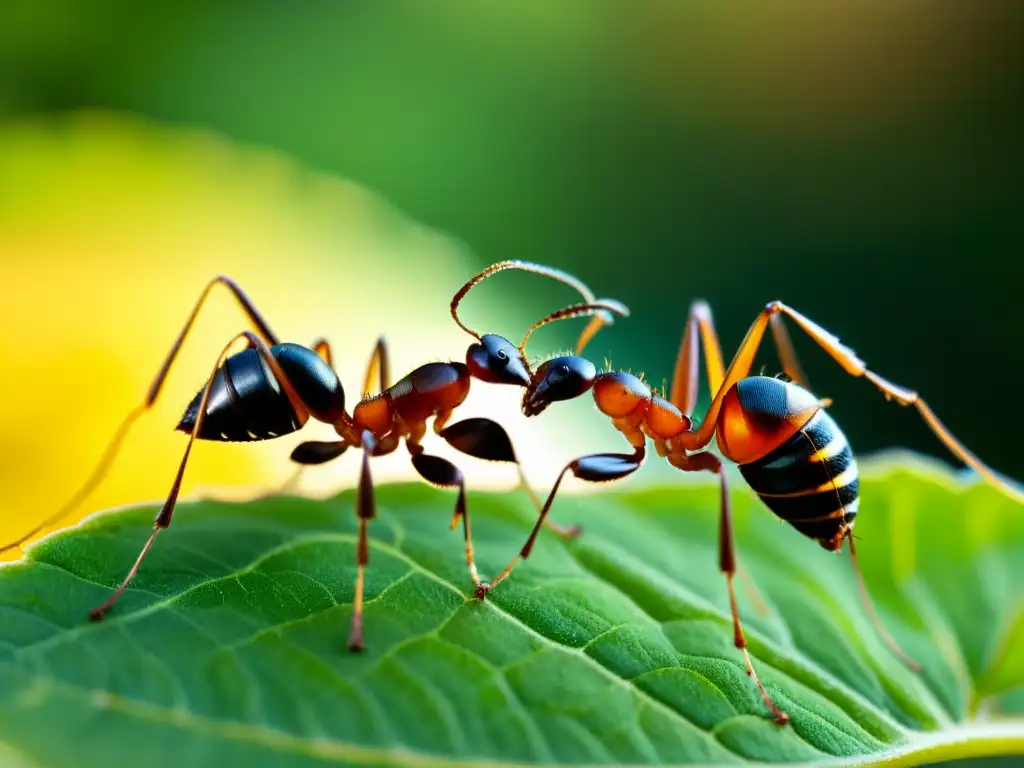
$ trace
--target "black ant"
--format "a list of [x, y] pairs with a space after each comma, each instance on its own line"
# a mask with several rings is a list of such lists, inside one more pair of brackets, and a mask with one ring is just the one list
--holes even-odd
[[[515, 344], [496, 334], [481, 335], [459, 324], [477, 339], [466, 351], [466, 362], [434, 362], [423, 365], [391, 384], [386, 343], [380, 338], [370, 359], [361, 399], [349, 415], [345, 407], [345, 392], [334, 370], [329, 342], [320, 339], [311, 347], [281, 342], [243, 290], [230, 277], [218, 276], [206, 285], [154, 379], [144, 399], [119, 426], [96, 468], [76, 494], [59, 510], [23, 536], [1, 548], [3, 552], [21, 544], [46, 527], [62, 519], [85, 500], [105, 476], [132, 424], [155, 404], [172, 365], [211, 289], [220, 283], [230, 291], [254, 328], [235, 335], [223, 348], [204, 387], [190, 403], [176, 428], [190, 436], [169, 493], [156, 517], [153, 530], [126, 577], [105, 602], [90, 612], [91, 619], [99, 621], [127, 589], [160, 532], [170, 524], [194, 440], [249, 442], [275, 438], [300, 430], [311, 418], [334, 426], [340, 440], [303, 442], [290, 455], [298, 464], [320, 464], [341, 456], [350, 446], [363, 449], [356, 505], [359, 527], [356, 580], [349, 650], [363, 650], [363, 572], [369, 557], [367, 525], [376, 516], [369, 457], [391, 453], [404, 441], [416, 472], [431, 484], [458, 489], [452, 528], [462, 519], [467, 567], [475, 586], [481, 583], [474, 561], [463, 473], [445, 458], [427, 454], [421, 444], [430, 418], [435, 432], [457, 450], [481, 459], [516, 463], [522, 485], [540, 511], [540, 501], [532, 494], [505, 429], [491, 419], [471, 418], [447, 426], [455, 410], [467, 397], [472, 379], [527, 388], [530, 383], [529, 369]], [[527, 262], [509, 261], [493, 266], [466, 284], [452, 302], [453, 317], [459, 300], [481, 279], [504, 269], [519, 269], [556, 279], [577, 289], [588, 302], [597, 301], [585, 285], [563, 272]], [[553, 523], [548, 527], [567, 539], [577, 534], [578, 527], [565, 528]], [[595, 317], [595, 326], [611, 322], [611, 316]], [[242, 339], [247, 348], [233, 354], [228, 353]], [[370, 395], [374, 378], [379, 379], [379, 393]]]
[[[752, 325], [728, 368], [724, 364], [708, 303], [698, 300], [691, 307], [676, 364], [672, 386], [665, 400], [634, 375], [621, 371], [598, 372], [593, 363], [575, 354], [547, 360], [534, 371], [521, 403], [526, 417], [538, 415], [553, 402], [574, 399], [591, 390], [598, 408], [633, 446], [632, 454], [602, 453], [579, 457], [564, 467], [546, 499], [537, 522], [519, 553], [492, 582], [479, 584], [477, 596], [482, 598], [509, 575], [519, 560], [527, 558], [567, 471], [587, 482], [614, 481], [635, 472], [645, 459], [647, 439], [651, 439], [658, 455], [683, 472], [711, 472], [718, 476], [721, 488], [719, 566], [726, 577], [736, 645], [769, 710], [781, 726], [789, 717], [774, 703], [753, 668], [740, 620], [733, 581], [736, 568], [728, 488], [721, 459], [706, 450], [714, 437], [722, 456], [737, 464], [745, 480], [775, 514], [829, 551], [839, 551], [847, 540], [862, 597], [870, 617], [888, 646], [913, 670], [921, 667], [904, 653], [884, 627], [871, 602], [858, 564], [852, 532], [859, 505], [859, 480], [855, 457], [839, 426], [825, 410], [831, 401], [813, 396], [782, 319], [787, 316], [825, 350], [849, 374], [867, 379], [888, 399], [904, 406], [914, 406], [934, 433], [960, 459], [1008, 497], [1024, 501], [1024, 493], [994, 473], [951, 434], [916, 392], [892, 383], [873, 372], [839, 339], [800, 313], [777, 300], [766, 305]], [[786, 378], [750, 375], [757, 350], [770, 327]], [[695, 429], [691, 420], [697, 399], [700, 347], [702, 343], [712, 401], [699, 428]], [[600, 302], [567, 307], [539, 321], [526, 334], [547, 323], [609, 309]], [[519, 352], [525, 362], [526, 338]]]

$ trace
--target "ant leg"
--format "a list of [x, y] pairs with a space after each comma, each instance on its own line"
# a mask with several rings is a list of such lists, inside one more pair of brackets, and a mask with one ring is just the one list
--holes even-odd
[[[281, 489], [281, 492], [297, 488], [306, 466], [326, 463], [338, 457], [353, 444], [345, 440], [338, 441], [307, 441], [299, 444], [293, 451], [289, 459], [300, 465]], [[385, 389], [388, 376], [388, 366], [386, 346], [382, 336], [378, 341], [366, 372], [363, 397], [368, 396], [372, 381], [379, 367], [381, 390]], [[311, 347], [319, 356], [333, 368], [333, 357], [329, 341], [324, 338], [318, 338]]]
[[[714, 393], [712, 401], [699, 428], [694, 432], [684, 432], [675, 439], [676, 444], [688, 452], [695, 452], [704, 449], [713, 439], [724, 398], [738, 381], [748, 376], [773, 314], [779, 312], [782, 305], [776, 301], [767, 306], [754, 320], [717, 388], [713, 387]], [[700, 326], [704, 330], [704, 339], [715, 338], [709, 317]], [[688, 368], [690, 359], [696, 355], [696, 351], [689, 351], [694, 345], [687, 349], [686, 365], [682, 366], [683, 372], [695, 371], [696, 363], [692, 362], [692, 368]], [[691, 385], [679, 385], [688, 392]], [[695, 373], [689, 373], [689, 378], [695, 378]], [[681, 368], [677, 365], [677, 377]], [[681, 350], [680, 359], [685, 358]]]
[[390, 380], [390, 370], [389, 357], [385, 339], [382, 335], [377, 341], [366, 371], [362, 393], [363, 398], [368, 397], [373, 391], [373, 379], [378, 377], [379, 385], [378, 391], [382, 392], [388, 388]]
[[793, 381], [808, 391], [813, 391], [809, 381], [800, 363], [788, 331], [785, 325], [782, 315], [773, 314], [770, 319], [770, 327], [775, 345], [785, 374]]
[[[688, 417], [692, 416], [697, 398], [700, 348], [703, 344], [708, 379], [712, 398], [718, 393], [725, 376], [725, 372], [721, 350], [709, 305], [704, 300], [698, 300], [691, 305], [685, 330], [677, 358], [669, 399]], [[784, 372], [795, 382], [810, 391], [809, 381], [800, 364], [788, 332], [781, 317], [773, 314], [769, 322]]]
[[[457, 450], [477, 458], [492, 461], [510, 462], [515, 464], [519, 477], [521, 487], [528, 496], [539, 514], [543, 507], [530, 485], [523, 469], [516, 455], [510, 439], [503, 427], [492, 420], [484, 418], [470, 418], [439, 430], [438, 434]], [[571, 540], [579, 535], [582, 529], [579, 525], [563, 526], [556, 523], [544, 514], [543, 519], [546, 526], [565, 540]], [[447, 420], [448, 413], [438, 417], [435, 421], [435, 430]]]
[[789, 721], [789, 716], [776, 705], [760, 680], [753, 666], [742, 627], [735, 594], [734, 579], [736, 572], [736, 558], [733, 537], [731, 511], [727, 480], [720, 460], [711, 453], [702, 453], [687, 456], [681, 452], [673, 455], [671, 460], [674, 466], [686, 472], [707, 471], [714, 473], [719, 477], [721, 490], [720, 511], [719, 567], [726, 577], [731, 611], [734, 629], [734, 641], [736, 646], [743, 654], [745, 661], [747, 674], [751, 676], [758, 688], [767, 707], [772, 713], [777, 724], [784, 725]]
[[[718, 393], [725, 377], [725, 372], [721, 350], [709, 305], [701, 299], [691, 305], [684, 335], [677, 358], [669, 400], [688, 417], [692, 416], [697, 398], [700, 348], [703, 343], [708, 379], [712, 398]], [[796, 383], [811, 391], [809, 381], [801, 366], [790, 337], [781, 316], [773, 313], [768, 320], [784, 372]]]
[[186, 337], [211, 289], [218, 283], [228, 288], [262, 338], [270, 345], [278, 343], [278, 339], [250, 299], [232, 279], [223, 275], [214, 278], [206, 285], [150, 386], [143, 402], [129, 413], [117, 428], [92, 472], [76, 493], [55, 512], [17, 539], [0, 547], [0, 554], [24, 543], [44, 529], [62, 520], [86, 500], [102, 481], [116, 457], [124, 440], [134, 423], [154, 405], [174, 361], [184, 342]]
[[323, 359], [327, 364], [333, 368], [333, 357], [330, 344], [326, 338], [321, 337], [316, 339], [311, 348], [313, 349], [315, 353]]
[[295, 448], [290, 456], [291, 460], [301, 465], [314, 465], [326, 463], [340, 456], [350, 447], [350, 443], [344, 440], [337, 441], [308, 441], [301, 443]]
[[[695, 409], [698, 393], [700, 351], [703, 346], [706, 371], [712, 398], [718, 392], [725, 377], [725, 371], [722, 354], [710, 307], [704, 300], [697, 300], [691, 305], [683, 338], [677, 358], [669, 400], [689, 418]], [[800, 367], [786, 329], [781, 322], [775, 323], [773, 315], [772, 329], [783, 365], [783, 369], [791, 378], [807, 388], [807, 380]], [[737, 574], [758, 613], [766, 615], [770, 612], [753, 581], [743, 569], [739, 567]]]
[[[562, 525], [553, 520], [549, 516], [545, 516], [543, 522], [545, 527], [565, 541], [573, 541], [583, 533], [582, 524]], [[520, 479], [520, 486], [524, 491], [539, 514], [543, 510], [543, 505], [529, 483], [521, 466], [516, 464]]]
[[413, 466], [420, 475], [428, 482], [441, 487], [458, 487], [458, 493], [454, 512], [451, 522], [451, 529], [455, 528], [461, 520], [463, 524], [465, 544], [465, 558], [471, 580], [475, 586], [479, 586], [480, 582], [479, 572], [475, 563], [470, 521], [466, 499], [465, 479], [463, 474], [455, 465], [443, 458], [426, 454], [422, 446], [410, 439], [405, 442], [410, 453]]
[[216, 374], [232, 346], [240, 339], [246, 339], [249, 347], [254, 347], [259, 351], [275, 374], [286, 393], [295, 398], [294, 403], [300, 404], [290, 384], [266, 345], [262, 340], [250, 331], [246, 331], [234, 336], [218, 355], [216, 363], [203, 391], [192, 430], [171, 489], [162, 507], [155, 520], [153, 532], [143, 547], [138, 557], [125, 578], [104, 603], [91, 611], [89, 616], [94, 620], [99, 620], [116, 603], [135, 576], [160, 531], [170, 525], [191, 450], [205, 418], [208, 400]]
[[851, 534], [848, 538], [851, 557], [860, 592], [861, 599], [876, 630], [894, 654], [908, 667], [914, 671], [921, 672], [922, 666], [906, 654], [885, 627], [870, 597], [856, 551], [854, 538]]
[[720, 345], [713, 323], [710, 307], [706, 302], [698, 300], [691, 305], [683, 338], [677, 358], [669, 399], [688, 419], [693, 413], [697, 400], [700, 348], [703, 341], [705, 361], [709, 385], [712, 398], [719, 391], [724, 377], [724, 367]]
[[802, 314], [780, 302], [776, 301], [767, 305], [754, 321], [724, 377], [721, 387], [717, 391], [700, 428], [695, 432], [682, 434], [676, 441], [688, 451], [700, 450], [709, 444], [713, 436], [724, 397], [736, 382], [748, 375], [765, 332], [773, 315], [784, 314], [791, 319], [835, 360], [849, 375], [865, 378], [877, 387], [886, 398], [904, 406], [914, 406], [932, 431], [953, 454], [981, 476], [986, 482], [1014, 500], [1024, 501], [1024, 491], [998, 475], [961, 443], [954, 436], [916, 392], [890, 382], [870, 370], [854, 351], [842, 344], [838, 338]]
[[529, 557], [544, 520], [548, 514], [561, 483], [567, 472], [572, 472], [574, 476], [588, 482], [604, 482], [616, 480], [626, 476], [637, 470], [645, 459], [645, 447], [641, 445], [635, 447], [633, 454], [606, 453], [589, 455], [578, 458], [566, 465], [560, 473], [545, 502], [535, 525], [520, 552], [492, 582], [479, 584], [475, 596], [482, 599], [502, 581], [507, 578], [520, 560]]
[[370, 431], [363, 431], [361, 438], [361, 446], [363, 451], [362, 465], [357, 494], [357, 515], [359, 519], [359, 531], [356, 556], [357, 576], [354, 593], [352, 622], [348, 645], [349, 652], [360, 652], [364, 650], [363, 614], [364, 594], [364, 570], [368, 563], [369, 554], [367, 530], [369, 521], [375, 517], [374, 487], [370, 470], [370, 457], [375, 446], [375, 439]]
[[865, 363], [850, 349], [841, 343], [839, 339], [805, 316], [780, 302], [773, 302], [764, 311], [773, 314], [781, 313], [789, 317], [817, 343], [850, 375], [865, 378], [877, 387], [887, 399], [904, 406], [914, 406], [930, 429], [953, 454], [981, 476], [986, 482], [1017, 501], [1024, 502], [1024, 490], [998, 475], [960, 442], [938, 418], [917, 392], [892, 383], [868, 369]]
[[[852, 350], [841, 343], [839, 339], [809, 319], [779, 301], [768, 303], [753, 322], [731, 363], [699, 429], [692, 433], [683, 433], [675, 439], [675, 447], [691, 452], [700, 450], [707, 446], [713, 437], [724, 397], [736, 382], [748, 375], [772, 317], [781, 313], [789, 317], [840, 364], [847, 373], [866, 378], [877, 386], [888, 399], [894, 399], [902, 405], [915, 405], [927, 423], [948, 448], [991, 484], [1011, 498], [1024, 501], [1024, 493], [998, 476], [954, 438], [916, 393], [893, 384], [871, 372]], [[873, 617], [877, 615], [864, 588], [862, 595], [868, 606], [869, 615]], [[907, 658], [901, 650], [897, 655]]]

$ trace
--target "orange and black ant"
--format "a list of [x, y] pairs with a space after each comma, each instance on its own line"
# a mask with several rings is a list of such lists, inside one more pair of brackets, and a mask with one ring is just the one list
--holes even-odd
[[[934, 433], [961, 460], [1009, 497], [1024, 501], [1024, 492], [993, 472], [953, 436], [916, 392], [895, 384], [872, 372], [856, 354], [818, 324], [781, 302], [771, 301], [758, 316], [726, 369], [708, 303], [697, 300], [690, 309], [667, 400], [634, 375], [621, 371], [598, 372], [594, 364], [576, 354], [550, 359], [531, 372], [531, 380], [521, 404], [527, 417], [541, 413], [551, 404], [592, 392], [598, 408], [632, 445], [633, 453], [604, 453], [581, 456], [563, 467], [545, 502], [537, 522], [519, 553], [492, 582], [479, 584], [476, 596], [483, 598], [510, 574], [517, 563], [529, 556], [566, 472], [588, 482], [614, 481], [635, 472], [645, 459], [647, 440], [651, 439], [658, 455], [683, 472], [711, 472], [718, 476], [721, 489], [719, 567], [726, 577], [736, 647], [742, 651], [747, 671], [778, 724], [788, 723], [788, 715], [776, 705], [755, 672], [744, 638], [733, 583], [736, 567], [728, 489], [721, 459], [706, 450], [714, 437], [722, 456], [736, 464], [747, 483], [775, 514], [829, 551], [839, 551], [847, 540], [861, 594], [870, 617], [885, 641], [908, 666], [919, 671], [919, 665], [906, 656], [884, 627], [871, 602], [858, 562], [852, 532], [859, 505], [859, 477], [854, 454], [839, 426], [825, 410], [831, 401], [813, 396], [782, 318], [789, 318], [825, 350], [849, 374], [867, 379], [888, 399], [904, 406], [914, 406]], [[770, 327], [786, 378], [750, 375], [757, 351]], [[699, 428], [690, 421], [697, 401], [700, 349], [702, 344], [712, 401]], [[547, 323], [610, 309], [599, 302], [567, 307], [539, 321], [527, 333], [518, 351], [526, 362], [526, 341], [533, 330]]]
[[[309, 441], [296, 446], [290, 458], [300, 464], [321, 464], [342, 455], [349, 447], [362, 448], [362, 464], [356, 500], [358, 522], [357, 571], [349, 648], [355, 652], [363, 648], [363, 584], [369, 554], [367, 525], [376, 516], [369, 457], [391, 453], [404, 441], [416, 472], [431, 484], [459, 489], [451, 527], [463, 522], [467, 566], [475, 586], [481, 583], [474, 561], [463, 472], [446, 459], [426, 453], [421, 444], [430, 418], [435, 432], [457, 450], [481, 459], [515, 463], [523, 486], [540, 511], [540, 501], [532, 494], [507, 433], [499, 424], [487, 418], [472, 418], [448, 425], [455, 409], [465, 401], [473, 378], [490, 383], [527, 387], [530, 383], [529, 369], [515, 345], [499, 335], [481, 335], [462, 326], [477, 339], [466, 351], [466, 362], [435, 362], [424, 364], [393, 384], [390, 380], [388, 354], [383, 339], [378, 341], [367, 370], [362, 398], [348, 415], [344, 389], [334, 369], [328, 342], [320, 339], [311, 347], [281, 342], [244, 291], [229, 277], [219, 276], [208, 282], [158, 371], [144, 399], [122, 422], [90, 477], [67, 504], [23, 536], [1, 548], [1, 552], [20, 545], [40, 531], [62, 519], [85, 500], [105, 476], [132, 424], [155, 404], [171, 368], [201, 308], [215, 285], [227, 287], [254, 328], [237, 334], [221, 349], [208, 381], [190, 403], [176, 428], [190, 435], [169, 493], [156, 517], [153, 529], [126, 577], [104, 603], [91, 611], [91, 619], [100, 620], [129, 586], [160, 532], [170, 525], [194, 440], [246, 442], [276, 438], [299, 430], [311, 419], [333, 425], [340, 439], [336, 441]], [[597, 301], [585, 285], [561, 271], [524, 262], [509, 261], [488, 269], [484, 276], [506, 269], [520, 269], [560, 281], [578, 290], [586, 301]], [[551, 524], [550, 528], [568, 539], [579, 530]], [[482, 276], [465, 285], [452, 304], [453, 315], [459, 300]], [[609, 315], [595, 316], [595, 326], [612, 321]], [[244, 350], [229, 354], [240, 340], [247, 342]], [[379, 380], [379, 393], [371, 394], [374, 378]]]

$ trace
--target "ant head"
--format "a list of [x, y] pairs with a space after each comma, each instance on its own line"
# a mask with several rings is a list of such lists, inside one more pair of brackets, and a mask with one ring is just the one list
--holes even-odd
[[[471, 376], [486, 382], [518, 385], [527, 388], [523, 403], [524, 412], [530, 416], [541, 412], [550, 402], [573, 398], [589, 390], [596, 374], [594, 365], [580, 357], [560, 357], [543, 364], [534, 374], [526, 358], [526, 343], [536, 329], [554, 321], [580, 317], [591, 317], [590, 321], [579, 337], [576, 348], [577, 355], [601, 327], [612, 324], [614, 316], [628, 317], [629, 311], [623, 304], [612, 299], [596, 299], [588, 287], [571, 275], [550, 267], [523, 261], [504, 261], [492, 265], [469, 280], [453, 297], [450, 308], [453, 319], [466, 332], [478, 340], [467, 349], [466, 362]], [[503, 337], [492, 334], [482, 335], [462, 322], [457, 311], [461, 301], [474, 286], [489, 277], [504, 270], [519, 270], [541, 275], [556, 280], [576, 289], [584, 299], [584, 303], [571, 305], [550, 314], [530, 327], [518, 347]]]
[[562, 356], [547, 361], [538, 368], [523, 398], [522, 408], [525, 415], [529, 417], [541, 413], [550, 403], [560, 401], [573, 399], [587, 392], [592, 388], [597, 372], [593, 363], [579, 356]]
[[531, 379], [528, 367], [518, 347], [503, 337], [492, 334], [486, 334], [480, 337], [480, 343], [471, 344], [466, 353], [466, 363], [472, 376], [483, 381], [491, 383], [518, 385], [524, 387], [529, 387]]

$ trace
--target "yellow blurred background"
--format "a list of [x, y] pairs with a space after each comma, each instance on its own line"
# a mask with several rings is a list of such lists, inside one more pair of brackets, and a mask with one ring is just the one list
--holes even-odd
[[[5, 287], [0, 313], [1, 400], [9, 405], [0, 426], [1, 539], [13, 539], [54, 510], [80, 486], [120, 421], [141, 399], [206, 281], [223, 272], [241, 284], [282, 339], [310, 345], [318, 335], [328, 337], [350, 405], [358, 400], [364, 369], [379, 333], [388, 337], [394, 379], [424, 362], [462, 358], [471, 339], [454, 325], [448, 313], [448, 300], [477, 268], [456, 240], [428, 230], [354, 184], [307, 170], [274, 152], [237, 146], [202, 131], [172, 131], [126, 116], [89, 111], [59, 118], [30, 118], [0, 123], [0, 170], [7, 192], [0, 207], [0, 281]], [[200, 389], [224, 343], [245, 326], [245, 318], [227, 291], [212, 292], [155, 408], [136, 425], [104, 484], [66, 523], [98, 509], [166, 496], [187, 438], [173, 429], [190, 398]], [[302, 439], [333, 439], [333, 429], [313, 422], [298, 434], [257, 444], [200, 443], [191, 458], [184, 488], [205, 495], [236, 497], [279, 490], [292, 476], [289, 450]], [[548, 484], [559, 467], [547, 460], [551, 422], [528, 429], [518, 411], [517, 389], [477, 385], [459, 416], [491, 415], [507, 424], [525, 464]], [[518, 336], [532, 318], [511, 302], [498, 277], [467, 298], [463, 315], [474, 327]], [[358, 462], [348, 455], [326, 466], [306, 469], [297, 491], [323, 495], [354, 481]], [[460, 458], [474, 488], [515, 483], [515, 473], [507, 466]], [[415, 477], [404, 451], [374, 461], [377, 480]], [[594, 431], [584, 424], [558, 452], [565, 455]], [[434, 437], [436, 450], [453, 454]]]
[[[583, 0], [485, 5], [475, 2], [223, 5], [196, 0], [142, 4], [125, 0], [14, 0], [0, 4], [0, 312], [5, 418], [0, 419], [0, 537], [30, 527], [74, 491], [123, 415], [138, 402], [206, 280], [224, 271], [243, 284], [283, 338], [302, 343], [329, 336], [351, 403], [378, 333], [389, 337], [396, 376], [426, 361], [462, 357], [468, 340], [447, 317], [447, 300], [469, 275], [497, 259], [525, 258], [562, 267], [630, 306], [633, 316], [595, 339], [587, 353], [662, 382], [671, 372], [688, 304], [698, 296], [710, 301], [726, 354], [734, 350], [759, 308], [781, 298], [841, 337], [883, 376], [921, 392], [954, 433], [999, 471], [1024, 479], [1024, 410], [1012, 406], [1016, 382], [1024, 378], [1020, 311], [1024, 138], [1024, 3], [893, 0], [599, 3]], [[185, 438], [171, 430], [226, 338], [240, 329], [243, 316], [218, 292], [205, 310], [156, 410], [138, 425], [106, 485], [80, 512], [164, 496]], [[564, 461], [583, 452], [617, 450], [623, 443], [586, 397], [525, 422], [512, 390], [475, 387], [462, 416], [491, 414], [507, 425], [537, 489], [548, 487]], [[807, 372], [860, 456], [899, 445], [953, 461], [913, 411], [886, 404], [872, 387], [848, 376], [804, 337], [795, 338]], [[250, 446], [200, 445], [185, 486], [198, 493], [264, 492], [288, 481], [292, 445], [331, 432], [311, 425], [299, 435]], [[535, 317], [574, 298], [565, 287], [509, 275], [471, 295], [465, 311], [474, 324], [515, 338]], [[356, 461], [347, 457], [304, 474], [303, 491], [322, 494], [353, 481]], [[515, 482], [510, 468], [460, 458], [473, 487]], [[374, 462], [379, 479], [412, 476], [401, 452]], [[573, 327], [538, 333], [536, 355], [565, 348]], [[663, 463], [649, 462], [632, 482], [685, 481]], [[757, 364], [773, 374], [779, 365], [768, 349]], [[1009, 400], [991, 419], [985, 406]]]

